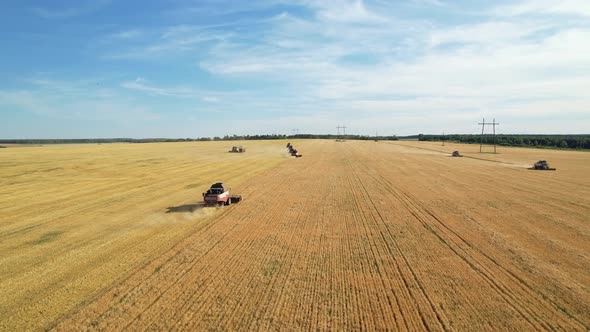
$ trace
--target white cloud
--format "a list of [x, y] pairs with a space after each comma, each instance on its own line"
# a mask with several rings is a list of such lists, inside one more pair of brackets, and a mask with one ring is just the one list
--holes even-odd
[[124, 44], [118, 43], [116, 48], [112, 48], [101, 56], [102, 58], [111, 60], [130, 59], [145, 59], [172, 58], [180, 54], [201, 49], [204, 45], [214, 42], [221, 42], [231, 37], [232, 33], [214, 31], [211, 26], [201, 26], [180, 25], [169, 27], [158, 33], [141, 31], [137, 29], [122, 31], [109, 36], [105, 40], [112, 42], [116, 39], [132, 39], [137, 42], [129, 44], [124, 40]]
[[[531, 17], [513, 19], [490, 16], [488, 21], [458, 25], [416, 27], [416, 22], [401, 21], [394, 19], [371, 21], [372, 14], [362, 2], [353, 2], [344, 12], [339, 20], [332, 17], [338, 5], [330, 4], [325, 8], [312, 1], [309, 7], [317, 12], [312, 19], [303, 19], [284, 13], [276, 17], [271, 32], [265, 35], [264, 43], [254, 45], [237, 41], [214, 48], [209, 58], [201, 63], [201, 67], [219, 76], [235, 76], [281, 82], [288, 87], [295, 87], [300, 94], [325, 103], [313, 108], [335, 121], [346, 118], [357, 123], [359, 116], [347, 115], [354, 112], [372, 113], [387, 118], [387, 114], [410, 114], [417, 118], [441, 119], [449, 114], [461, 114], [460, 118], [488, 116], [512, 116], [516, 113], [560, 118], [571, 116], [579, 127], [581, 116], [589, 126], [590, 99], [585, 91], [590, 84], [590, 76], [586, 75], [590, 67], [590, 25], [570, 22], [565, 25], [563, 20]], [[370, 64], [342, 63], [341, 59], [355, 54], [375, 56]], [[340, 110], [332, 115], [325, 113], [325, 109]], [[369, 24], [357, 25], [364, 18]], [[473, 124], [469, 121], [463, 131]], [[490, 14], [499, 10], [491, 9]]]
[[303, 2], [314, 9], [319, 20], [328, 21], [354, 23], [377, 23], [385, 20], [384, 18], [375, 13], [370, 11], [367, 9], [363, 0], [335, 0], [329, 1], [313, 0]]
[[500, 7], [495, 10], [496, 15], [500, 15], [513, 16], [531, 14], [555, 14], [575, 16], [583, 16], [590, 17], [590, 2], [586, 0], [561, 0], [557, 1], [553, 0], [526, 0], [509, 5]]
[[452, 43], [472, 43], [488, 45], [492, 45], [500, 43], [513, 43], [536, 32], [552, 27], [547, 24], [541, 24], [537, 22], [518, 22], [492, 21], [481, 23], [455, 26], [447, 29], [435, 30], [430, 33], [430, 38], [429, 42], [431, 47]]
[[125, 81], [120, 84], [120, 86], [126, 89], [138, 91], [146, 93], [153, 95], [169, 97], [184, 98], [195, 98], [193, 99], [201, 98], [202, 91], [189, 87], [162, 87], [150, 85], [149, 81], [143, 78], [139, 77], [132, 81]]

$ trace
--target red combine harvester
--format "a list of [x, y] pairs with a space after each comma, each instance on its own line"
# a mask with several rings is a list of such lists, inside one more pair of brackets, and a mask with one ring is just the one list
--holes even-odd
[[302, 154], [299, 153], [294, 147], [294, 146], [289, 143], [287, 145], [288, 150], [289, 148], [289, 153], [293, 156], [297, 158], [302, 157]]
[[225, 189], [223, 183], [214, 183], [210, 189], [203, 193], [203, 195], [205, 206], [218, 206], [229, 205], [233, 203], [239, 203], [242, 199], [241, 195], [230, 195], [230, 189]]

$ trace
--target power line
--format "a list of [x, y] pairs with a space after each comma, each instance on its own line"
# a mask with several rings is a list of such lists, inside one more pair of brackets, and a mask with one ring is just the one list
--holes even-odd
[[482, 130], [480, 144], [480, 154], [482, 151], [485, 125], [492, 125], [493, 129], [493, 137], [494, 153], [496, 153], [496, 138], [495, 127], [500, 125], [500, 123], [496, 123], [494, 118], [492, 122], [485, 122], [485, 118], [482, 119], [484, 120], [480, 123], [477, 124], [482, 126]]

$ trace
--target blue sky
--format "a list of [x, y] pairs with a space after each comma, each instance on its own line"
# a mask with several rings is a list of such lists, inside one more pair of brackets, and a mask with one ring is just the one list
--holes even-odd
[[590, 0], [453, 1], [439, 0], [323, 0], [201, 1], [197, 0], [145, 1], [22, 1], [10, 0], [0, 3], [0, 138], [158, 137], [195, 137], [231, 134], [280, 133], [335, 133], [337, 124], [348, 126], [347, 132], [358, 134], [476, 133], [482, 116], [500, 122], [499, 133], [590, 133]]

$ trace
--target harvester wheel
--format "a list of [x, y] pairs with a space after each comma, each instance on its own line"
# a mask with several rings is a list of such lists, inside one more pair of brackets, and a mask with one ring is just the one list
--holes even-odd
[[225, 204], [229, 206], [231, 203], [231, 197], [229, 197], [226, 202]]

